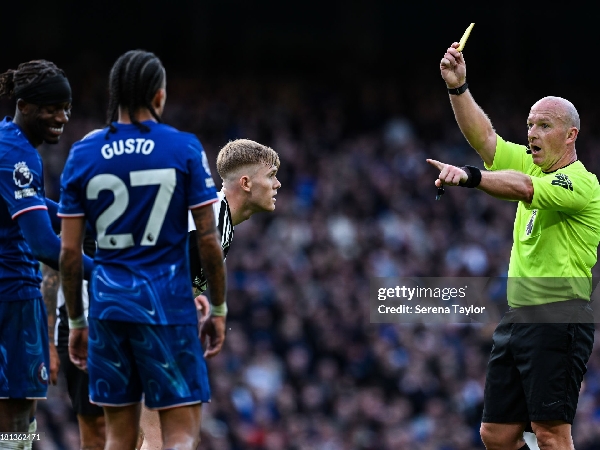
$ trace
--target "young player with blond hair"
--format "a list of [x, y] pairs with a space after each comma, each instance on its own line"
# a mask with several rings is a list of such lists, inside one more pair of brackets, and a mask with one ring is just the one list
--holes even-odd
[[[235, 226], [251, 217], [254, 213], [274, 211], [277, 192], [281, 185], [276, 175], [281, 163], [276, 152], [269, 147], [248, 139], [239, 139], [230, 142], [221, 149], [217, 158], [217, 170], [223, 181], [222, 188], [218, 195], [219, 201], [213, 205], [217, 228], [220, 234], [224, 258], [227, 256], [233, 237]], [[197, 256], [198, 252], [193, 237], [196, 233], [190, 220], [190, 260], [192, 283], [197, 295], [196, 300], [197, 308], [208, 314], [208, 300], [202, 293], [206, 290], [207, 281]], [[159, 418], [157, 413], [144, 408], [142, 412], [141, 425], [146, 437], [141, 449], [148, 450], [160, 449], [162, 441]], [[227, 313], [226, 307], [214, 307], [210, 308], [212, 314], [223, 315]], [[220, 347], [206, 350], [205, 357], [210, 359], [220, 352]], [[204, 321], [205, 328], [210, 326], [210, 321]], [[203, 335], [208, 330], [202, 329]]]

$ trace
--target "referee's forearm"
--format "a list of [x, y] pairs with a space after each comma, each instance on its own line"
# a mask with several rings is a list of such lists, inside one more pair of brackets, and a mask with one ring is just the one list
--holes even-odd
[[532, 202], [534, 190], [532, 181], [529, 176], [519, 172], [511, 170], [504, 170], [500, 171], [481, 171], [482, 179], [477, 188], [499, 199], [514, 201], [522, 201], [528, 204]]

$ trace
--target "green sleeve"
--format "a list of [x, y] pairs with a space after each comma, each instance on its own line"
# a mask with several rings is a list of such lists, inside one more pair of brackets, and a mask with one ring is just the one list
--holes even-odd
[[522, 203], [526, 209], [530, 210], [534, 209], [562, 211], [568, 214], [572, 214], [581, 210], [587, 205], [591, 198], [593, 185], [591, 186], [588, 179], [580, 176], [576, 173], [567, 174], [561, 171], [557, 171], [542, 177], [531, 176], [534, 190], [533, 198], [531, 204]]
[[493, 162], [491, 166], [484, 164], [486, 169], [491, 171], [502, 170], [513, 170], [526, 173], [532, 162], [532, 156], [526, 153], [527, 147], [509, 142], [504, 140], [497, 134], [497, 140], [496, 149]]

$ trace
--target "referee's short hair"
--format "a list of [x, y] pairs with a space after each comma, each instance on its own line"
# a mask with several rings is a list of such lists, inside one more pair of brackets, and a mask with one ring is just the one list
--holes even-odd
[[239, 139], [228, 142], [220, 151], [217, 158], [217, 170], [221, 178], [225, 179], [240, 168], [246, 166], [258, 164], [264, 164], [270, 167], [275, 165], [278, 169], [280, 165], [280, 160], [278, 154], [271, 148], [254, 141], [247, 139]]

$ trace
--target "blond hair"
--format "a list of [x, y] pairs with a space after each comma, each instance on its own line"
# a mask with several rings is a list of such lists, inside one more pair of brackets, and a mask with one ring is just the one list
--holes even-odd
[[257, 164], [264, 164], [270, 167], [275, 165], [278, 169], [280, 165], [280, 160], [278, 155], [273, 149], [269, 147], [248, 139], [239, 139], [229, 142], [220, 150], [217, 159], [217, 170], [221, 178], [224, 179], [242, 167]]

